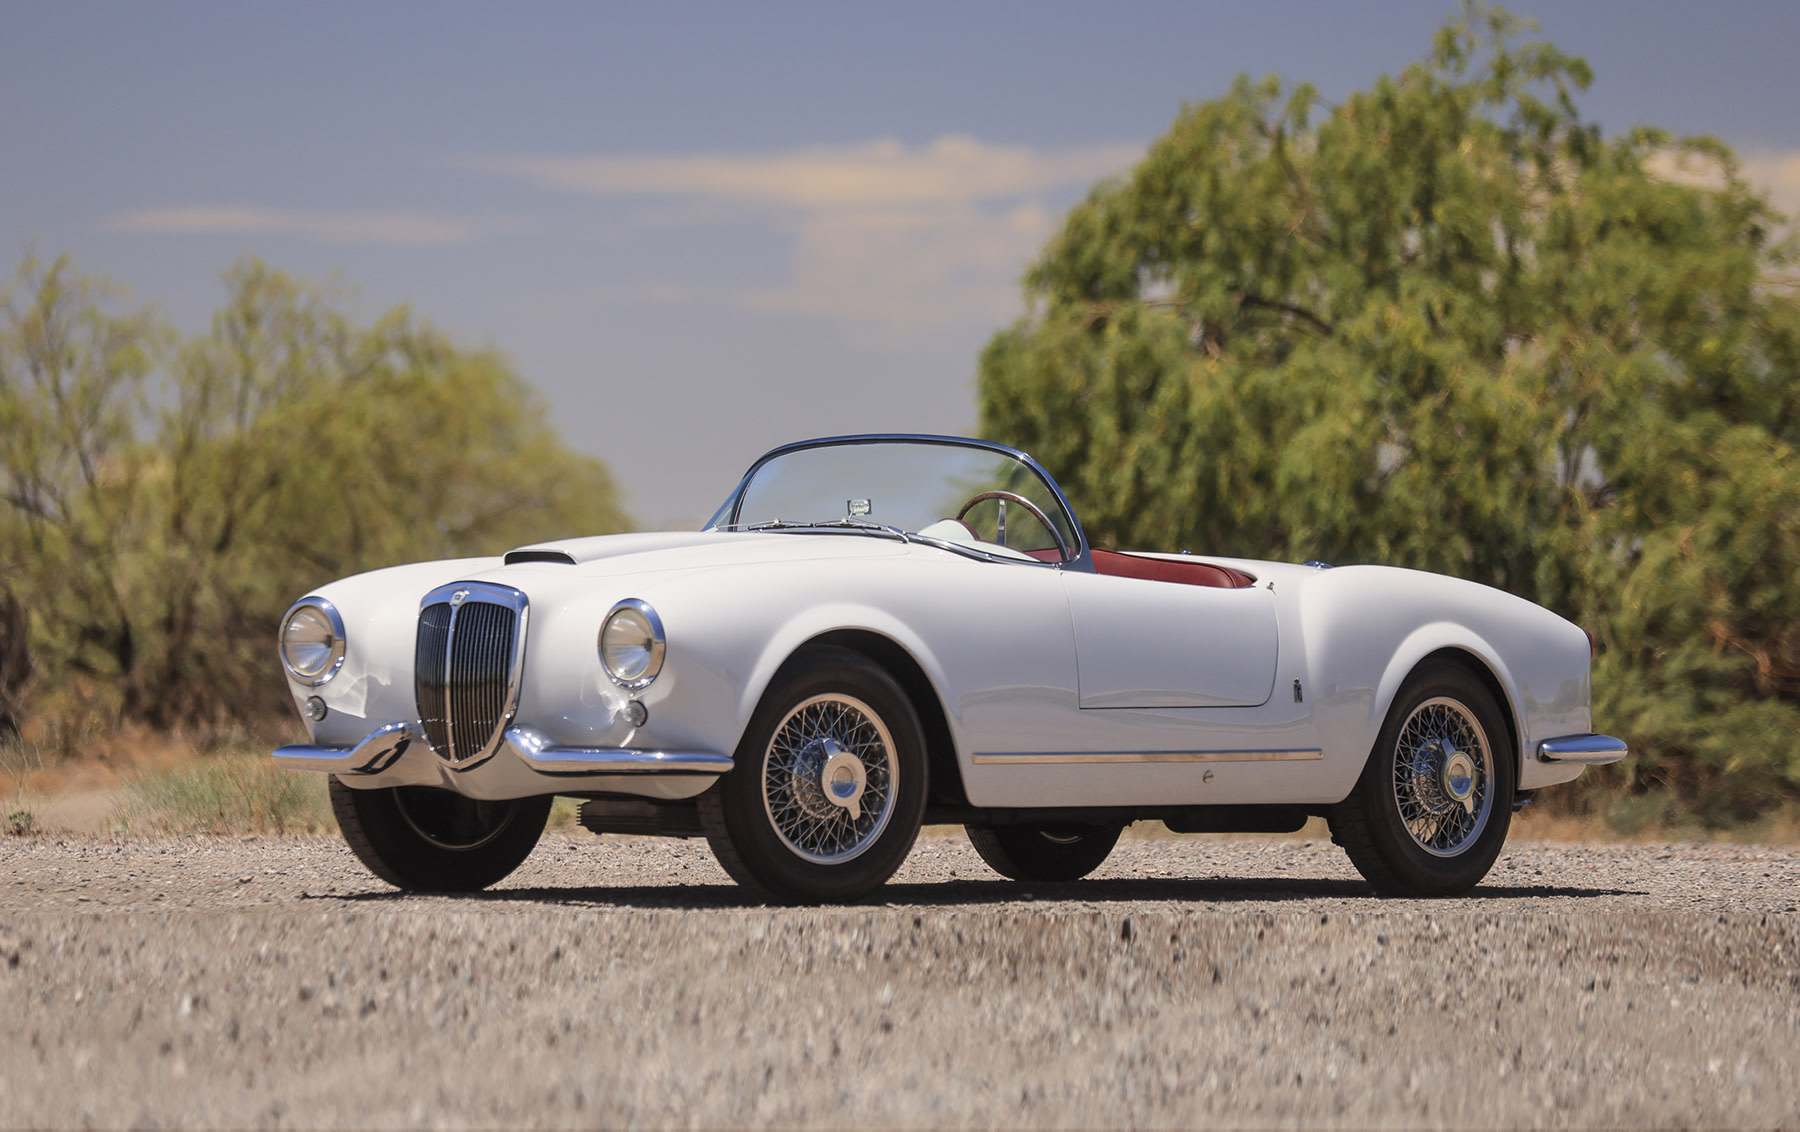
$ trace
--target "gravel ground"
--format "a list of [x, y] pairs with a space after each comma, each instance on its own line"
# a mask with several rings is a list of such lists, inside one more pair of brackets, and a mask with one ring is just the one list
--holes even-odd
[[1294, 840], [1127, 838], [1096, 877], [1076, 884], [1023, 886], [994, 878], [960, 837], [928, 833], [892, 885], [853, 908], [781, 909], [747, 904], [700, 843], [552, 834], [504, 887], [473, 898], [402, 896], [369, 877], [335, 839], [0, 838], [0, 1125], [17, 1126], [352, 1127], [385, 1126], [1378, 1127], [1800, 1126], [1800, 848], [1514, 844], [1473, 897], [1433, 902], [1372, 899], [1335, 846]]

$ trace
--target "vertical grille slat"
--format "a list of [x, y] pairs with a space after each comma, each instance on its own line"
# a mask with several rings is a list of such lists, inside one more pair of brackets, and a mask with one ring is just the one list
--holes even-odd
[[428, 594], [420, 613], [415, 658], [417, 704], [427, 740], [439, 756], [457, 765], [491, 753], [509, 719], [516, 697], [519, 675], [515, 668], [526, 603], [523, 593], [474, 583], [459, 583]]
[[446, 701], [445, 666], [452, 614], [451, 606], [445, 601], [426, 606], [420, 613], [415, 658], [416, 699], [420, 717], [429, 744], [442, 756], [449, 750], [449, 713]]

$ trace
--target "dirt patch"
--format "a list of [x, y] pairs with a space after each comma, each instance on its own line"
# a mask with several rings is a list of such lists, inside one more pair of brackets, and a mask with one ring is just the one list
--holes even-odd
[[121, 809], [127, 802], [128, 792], [124, 787], [71, 790], [32, 802], [29, 806], [36, 828], [47, 833], [66, 832], [93, 834], [105, 831], [115, 822]]
[[779, 909], [747, 903], [698, 842], [552, 835], [502, 888], [477, 897], [404, 896], [371, 879], [333, 838], [12, 838], [0, 843], [0, 999], [10, 1037], [0, 1048], [0, 1111], [21, 1125], [341, 1126], [990, 1126], [1763, 1126], [1792, 1124], [1800, 1082], [1800, 851], [1768, 847], [1514, 844], [1473, 897], [1446, 901], [1375, 900], [1333, 847], [1313, 840], [1129, 839], [1091, 881], [1022, 886], [993, 877], [961, 838], [933, 833], [873, 901], [847, 908]]

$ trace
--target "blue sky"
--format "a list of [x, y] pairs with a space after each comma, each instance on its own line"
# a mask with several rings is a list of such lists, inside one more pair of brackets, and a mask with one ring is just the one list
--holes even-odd
[[[307, 279], [351, 285], [364, 318], [404, 301], [469, 346], [494, 346], [542, 393], [568, 443], [607, 459], [641, 525], [692, 525], [703, 519], [756, 454], [783, 441], [838, 431], [972, 431], [975, 357], [989, 336], [1021, 313], [1016, 279], [1065, 211], [1097, 178], [1126, 170], [1184, 103], [1216, 98], [1239, 72], [1311, 81], [1332, 99], [1419, 58], [1454, 3], [857, 3], [797, 4], [107, 3], [0, 0], [0, 246], [10, 265], [32, 247], [113, 279], [188, 330], [200, 330], [223, 296], [218, 275], [245, 254]], [[1512, 9], [1539, 19], [1544, 37], [1593, 63], [1597, 78], [1580, 107], [1611, 132], [1641, 123], [1725, 138], [1784, 207], [1800, 212], [1800, 3], [1584, 3]]]

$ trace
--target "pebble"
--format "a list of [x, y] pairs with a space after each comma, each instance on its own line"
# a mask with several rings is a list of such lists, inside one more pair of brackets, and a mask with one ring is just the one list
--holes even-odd
[[0, 838], [0, 1002], [0, 1109], [9, 1125], [247, 1127], [610, 1125], [705, 1127], [1438, 1126], [1792, 1126], [1800, 1083], [1800, 849], [1768, 846], [1513, 843], [1473, 895], [1441, 901], [1375, 899], [1336, 848], [1321, 840], [1129, 836], [1090, 880], [1020, 886], [989, 873], [959, 833], [928, 829], [892, 883], [858, 906], [765, 908], [729, 882], [703, 842], [550, 833], [521, 869], [487, 894], [403, 895], [372, 878], [336, 838]]

